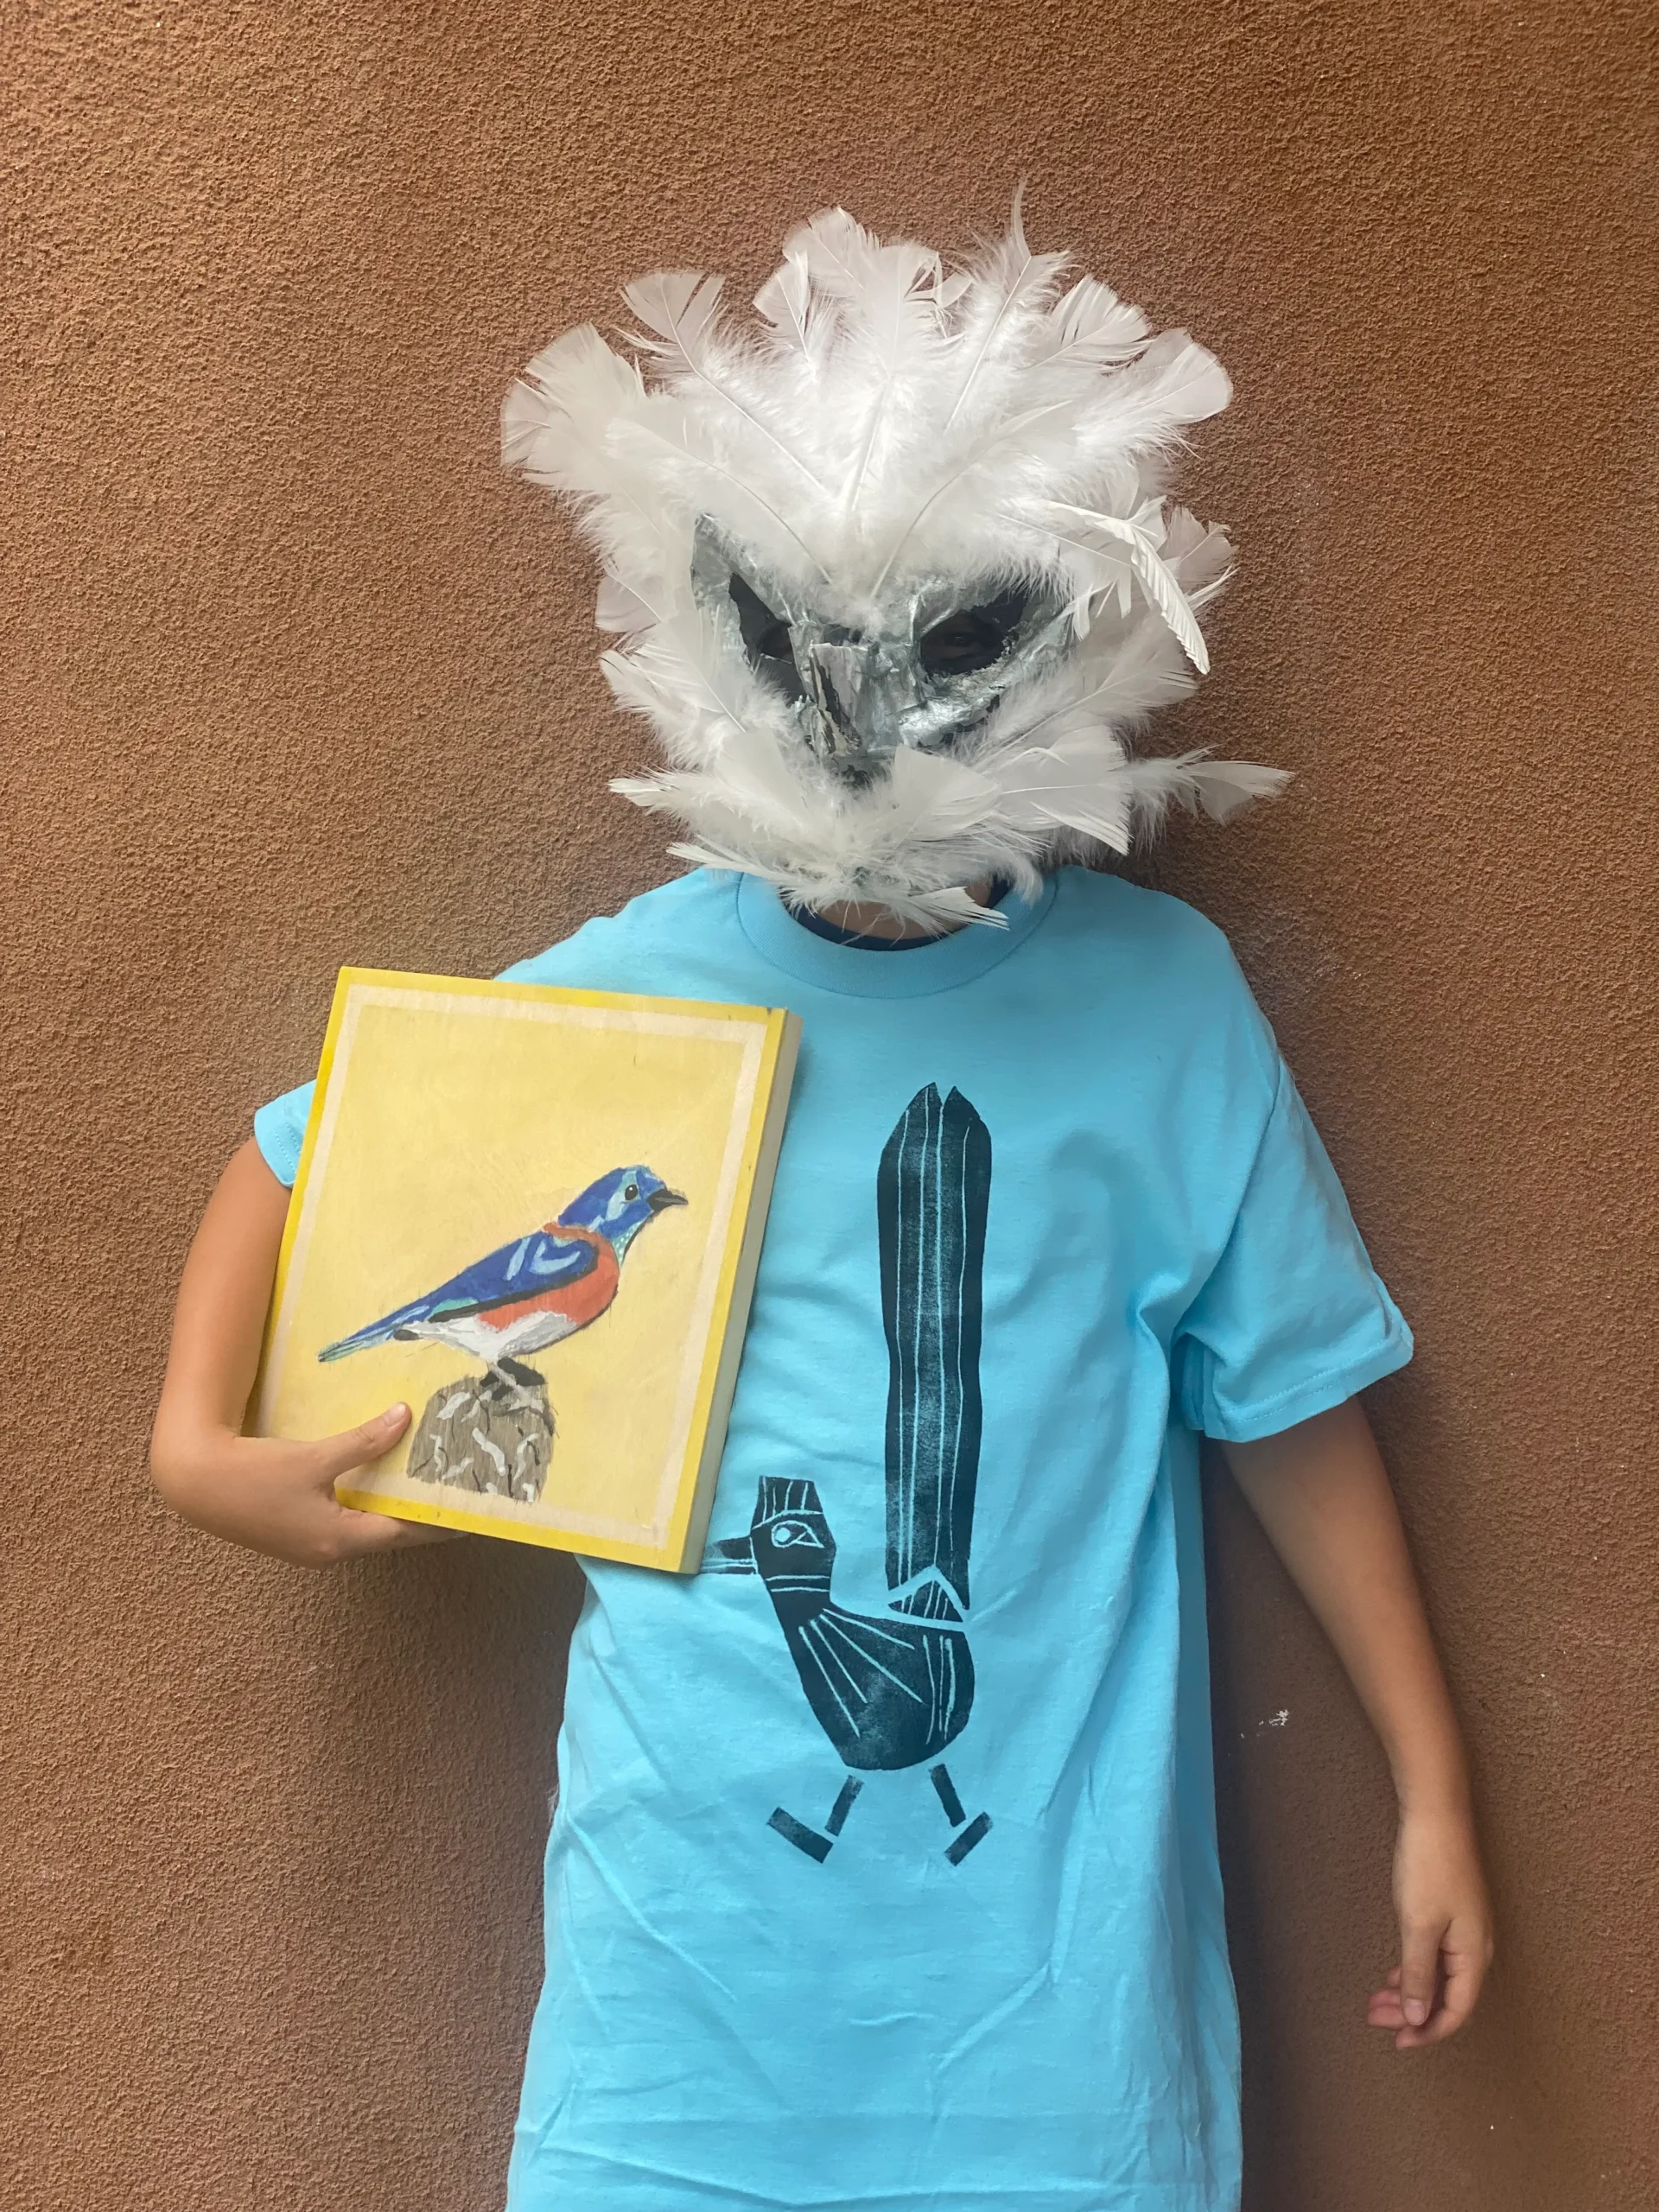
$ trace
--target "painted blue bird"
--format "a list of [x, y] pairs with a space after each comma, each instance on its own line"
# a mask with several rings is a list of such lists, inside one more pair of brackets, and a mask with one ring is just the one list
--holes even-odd
[[688, 1201], [645, 1166], [615, 1168], [590, 1185], [553, 1220], [492, 1252], [423, 1296], [321, 1350], [318, 1358], [328, 1362], [391, 1340], [435, 1340], [499, 1367], [507, 1360], [542, 1351], [589, 1325], [607, 1310], [617, 1294], [621, 1262], [639, 1232], [658, 1213]]

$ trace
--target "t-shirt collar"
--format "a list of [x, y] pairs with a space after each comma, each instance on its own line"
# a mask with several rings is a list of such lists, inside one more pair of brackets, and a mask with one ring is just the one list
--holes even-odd
[[1001, 963], [1039, 926], [1054, 902], [1058, 880], [1051, 875], [1033, 901], [1011, 893], [1000, 905], [1007, 926], [974, 923], [924, 944], [906, 947], [901, 953], [831, 941], [808, 930], [795, 919], [774, 889], [757, 877], [739, 874], [735, 892], [739, 922], [748, 941], [762, 957], [788, 974], [826, 990], [852, 996], [893, 999], [929, 995], [973, 981]]

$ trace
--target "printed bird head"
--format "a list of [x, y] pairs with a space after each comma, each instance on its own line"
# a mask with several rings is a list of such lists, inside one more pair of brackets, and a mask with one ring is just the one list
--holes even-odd
[[770, 1587], [828, 1588], [837, 1550], [815, 1484], [805, 1480], [768, 1477], [760, 1481], [748, 1541], [753, 1566]]
[[558, 1217], [559, 1224], [602, 1232], [620, 1257], [639, 1231], [661, 1211], [689, 1203], [683, 1195], [668, 1187], [663, 1179], [643, 1164], [615, 1169], [597, 1179], [569, 1205]]
[[1185, 693], [1209, 664], [1197, 612], [1219, 588], [1231, 560], [1226, 535], [1168, 502], [1172, 468], [1190, 427], [1226, 405], [1231, 387], [1219, 362], [1181, 330], [1154, 336], [1143, 314], [1090, 275], [1065, 286], [1066, 256], [1029, 247], [1016, 204], [1008, 231], [950, 268], [931, 246], [877, 238], [837, 207], [793, 230], [745, 328], [724, 311], [720, 276], [662, 270], [627, 286], [639, 361], [616, 353], [590, 325], [567, 333], [531, 361], [503, 408], [503, 459], [570, 500], [605, 566], [597, 620], [621, 639], [602, 663], [620, 703], [652, 721], [669, 760], [663, 772], [613, 786], [639, 804], [679, 816], [692, 834], [677, 855], [761, 876], [800, 906], [874, 901], [924, 926], [995, 920], [959, 887], [995, 875], [1032, 893], [1044, 865], [1092, 845], [1122, 849], [1175, 796], [1219, 816], [1283, 781], [1276, 772], [1197, 759], [1131, 760], [1123, 739], [1151, 709]]

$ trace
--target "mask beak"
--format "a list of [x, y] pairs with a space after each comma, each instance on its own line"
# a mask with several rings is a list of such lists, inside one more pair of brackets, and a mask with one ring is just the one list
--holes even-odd
[[877, 664], [877, 651], [867, 645], [817, 640], [800, 658], [808, 722], [817, 751], [829, 766], [852, 782], [867, 782], [885, 766], [895, 746], [897, 733], [890, 728], [893, 705]]
[[654, 1215], [671, 1207], [686, 1205], [689, 1202], [683, 1194], [664, 1187], [651, 1193], [646, 1202], [651, 1212]]

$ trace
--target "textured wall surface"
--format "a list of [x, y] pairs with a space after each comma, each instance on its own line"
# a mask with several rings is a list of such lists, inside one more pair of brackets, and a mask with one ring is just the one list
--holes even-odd
[[658, 878], [662, 831], [602, 790], [641, 753], [595, 672], [590, 580], [540, 499], [497, 472], [495, 415], [507, 378], [556, 328], [617, 315], [620, 282], [661, 263], [760, 274], [788, 222], [829, 200], [944, 243], [996, 225], [1024, 172], [1032, 228], [1214, 346], [1237, 377], [1235, 410], [1203, 433], [1194, 487], [1243, 549], [1209, 689], [1159, 734], [1295, 768], [1294, 796], [1225, 831], [1179, 832], [1153, 869], [1233, 931], [1421, 1346], [1376, 1403], [1473, 1750], [1502, 1921], [1502, 1961], [1482, 2018], [1459, 2046], [1404, 2060], [1368, 2037], [1363, 1998], [1389, 1955], [1387, 1778], [1335, 1667], [1230, 1492], [1216, 1494], [1218, 1764], [1248, 2038], [1250, 2212], [1629, 2212], [1656, 2201], [1655, 1599], [1651, 1350], [1641, 1320], [1652, 1230], [1651, 1135], [1640, 1127], [1654, 949], [1637, 899], [1652, 847], [1650, 540], [1632, 521], [1650, 454], [1653, 194], [1637, 164], [1650, 37], [1634, 4], [946, 0], [728, 6], [16, 0], [4, 10], [4, 930], [5, 1205], [0, 1217], [5, 1500], [4, 2201], [19, 2212], [491, 2212], [535, 1979], [537, 1870], [575, 1574], [567, 1563], [480, 1543], [308, 1579], [183, 1530], [148, 1495], [141, 1466], [175, 1275], [195, 1213], [257, 1101], [308, 1072], [339, 962], [487, 973]]

